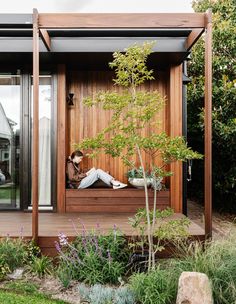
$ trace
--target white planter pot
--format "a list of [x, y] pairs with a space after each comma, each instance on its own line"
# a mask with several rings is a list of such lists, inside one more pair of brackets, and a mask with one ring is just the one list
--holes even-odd
[[[144, 186], [144, 179], [142, 178], [129, 178], [128, 180], [130, 184], [137, 188], [143, 188]], [[152, 178], [148, 178], [147, 181], [147, 186], [149, 187], [152, 183]]]
[[[130, 184], [137, 188], [144, 188], [144, 179], [142, 178], [129, 178], [128, 180]], [[153, 186], [153, 178], [147, 178], [147, 187]], [[164, 178], [159, 178], [157, 182], [157, 190], [161, 190], [161, 182], [163, 179]]]

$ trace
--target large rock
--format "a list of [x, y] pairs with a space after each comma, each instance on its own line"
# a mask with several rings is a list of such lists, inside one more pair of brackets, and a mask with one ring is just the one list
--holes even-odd
[[214, 304], [213, 300], [211, 286], [208, 278], [206, 274], [195, 272], [183, 272], [180, 277], [179, 279], [178, 290], [177, 300], [176, 304]]

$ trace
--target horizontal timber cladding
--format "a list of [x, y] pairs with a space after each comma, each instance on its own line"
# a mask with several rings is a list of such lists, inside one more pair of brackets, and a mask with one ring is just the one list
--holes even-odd
[[[114, 76], [113, 72], [109, 71], [70, 71], [67, 75], [67, 93], [74, 93], [74, 106], [67, 106], [67, 125], [68, 147], [67, 156], [74, 150], [73, 144], [79, 142], [84, 138], [94, 136], [106, 126], [111, 117], [111, 112], [105, 111], [101, 109], [101, 106], [89, 108], [83, 105], [83, 99], [88, 96], [94, 96], [101, 90], [121, 90], [114, 85], [112, 79]], [[98, 156], [97, 159], [92, 160], [85, 157], [83, 164], [84, 169], [94, 167], [102, 169], [109, 172], [114, 177], [126, 183], [127, 179], [126, 175], [127, 169], [123, 164], [121, 159], [111, 157], [103, 153]], [[142, 86], [144, 88], [151, 91], [158, 89], [163, 97], [168, 95], [168, 72], [160, 71], [162, 72], [155, 72], [155, 80]], [[154, 120], [161, 122], [156, 126], [150, 125], [144, 130], [145, 134], [150, 134], [151, 132], [164, 131], [169, 131], [168, 123], [169, 121], [168, 115], [169, 111], [165, 108], [169, 106], [167, 100], [166, 104], [158, 115]], [[149, 164], [150, 159], [148, 155], [144, 155], [144, 164]], [[161, 160], [157, 158], [156, 163], [161, 165]], [[136, 155], [136, 165], [139, 166], [138, 159]]]
[[[96, 188], [98, 189], [79, 189], [81, 190], [67, 189], [66, 192], [66, 212], [97, 212], [101, 213], [108, 212], [112, 213], [131, 212], [136, 212], [138, 208], [145, 208], [145, 196], [143, 189], [130, 188], [115, 190], [107, 188], [103, 189]], [[157, 209], [164, 209], [169, 206], [169, 191], [158, 191], [157, 198]], [[153, 203], [153, 191], [149, 189], [149, 203], [151, 207]]]

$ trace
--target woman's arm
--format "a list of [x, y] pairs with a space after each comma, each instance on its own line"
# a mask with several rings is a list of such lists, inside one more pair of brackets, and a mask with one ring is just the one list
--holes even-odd
[[68, 179], [71, 181], [79, 181], [86, 176], [86, 174], [82, 172], [78, 171], [75, 170], [73, 163], [69, 162], [67, 164], [67, 169]]

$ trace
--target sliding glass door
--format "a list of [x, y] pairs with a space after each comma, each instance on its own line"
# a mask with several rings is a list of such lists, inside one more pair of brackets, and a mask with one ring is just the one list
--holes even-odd
[[[0, 210], [13, 209], [29, 210], [31, 207], [32, 146], [33, 97], [32, 90], [32, 77], [28, 71], [19, 71], [16, 73], [10, 73], [0, 74]], [[57, 124], [56, 119], [56, 96], [54, 93], [54, 88], [56, 91], [56, 77], [49, 75], [41, 75], [39, 85], [39, 207], [51, 210], [55, 204], [56, 198], [56, 128]]]
[[20, 208], [20, 173], [19, 175], [21, 153], [20, 144], [21, 139], [20, 137], [21, 115], [21, 80], [20, 75], [14, 74], [0, 75], [0, 209], [15, 209]]

